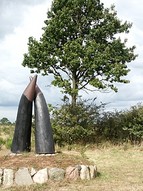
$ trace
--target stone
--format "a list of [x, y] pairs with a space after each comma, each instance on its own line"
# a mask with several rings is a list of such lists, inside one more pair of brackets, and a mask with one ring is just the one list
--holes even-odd
[[81, 166], [80, 175], [81, 180], [86, 180], [84, 179], [89, 180], [90, 180], [90, 176], [89, 167], [84, 165], [79, 165]]
[[66, 178], [68, 179], [75, 180], [79, 179], [79, 178], [80, 172], [79, 174], [80, 170], [79, 166], [75, 166], [75, 167], [70, 166], [66, 168]]
[[89, 168], [90, 175], [90, 179], [94, 179], [97, 175], [97, 167], [94, 165], [90, 165]]
[[48, 178], [48, 170], [49, 169], [46, 168], [42, 169], [38, 171], [37, 172], [33, 177], [33, 181], [36, 183], [42, 184], [47, 182]]
[[3, 186], [8, 187], [12, 186], [14, 181], [14, 171], [11, 169], [4, 169], [3, 174]]
[[20, 168], [15, 174], [15, 182], [17, 185], [24, 186], [28, 186], [34, 183], [33, 182], [33, 181], [28, 170], [28, 168], [22, 167], [24, 168]]
[[3, 169], [0, 169], [0, 186], [2, 183], [3, 173]]
[[10, 153], [10, 156], [16, 156], [16, 153]]
[[45, 154], [45, 156], [55, 156], [55, 154]]
[[49, 178], [52, 180], [63, 180], [65, 176], [65, 170], [64, 170], [60, 168], [52, 168], [50, 169], [49, 170]]

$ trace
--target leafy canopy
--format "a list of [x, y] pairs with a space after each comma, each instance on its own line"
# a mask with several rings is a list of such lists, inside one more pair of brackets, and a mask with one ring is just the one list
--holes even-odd
[[74, 99], [71, 101], [76, 101], [79, 90], [86, 88], [88, 84], [92, 85], [96, 89], [105, 89], [110, 88], [117, 92], [115, 82], [123, 83], [127, 83], [128, 81], [122, 77], [127, 75], [129, 71], [126, 65], [137, 57], [134, 53], [135, 46], [129, 47], [126, 44], [127, 40], [121, 40], [120, 35], [123, 33], [128, 33], [132, 25], [132, 24], [126, 21], [122, 22], [117, 16], [114, 5], [109, 8], [104, 8], [104, 4], [99, 1], [101, 0], [54, 0], [50, 9], [47, 13], [47, 18], [45, 21], [45, 25], [43, 28], [43, 34], [39, 41], [32, 37], [29, 38], [28, 47], [28, 53], [24, 54], [23, 66], [31, 67], [31, 72], [43, 73], [43, 75], [54, 74], [54, 79], [52, 84], [63, 89], [63, 92], [68, 94]]

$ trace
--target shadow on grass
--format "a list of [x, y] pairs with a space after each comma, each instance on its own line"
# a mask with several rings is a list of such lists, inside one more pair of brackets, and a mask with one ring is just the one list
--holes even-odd
[[97, 171], [97, 176], [95, 176], [99, 178], [103, 175], [101, 173]]

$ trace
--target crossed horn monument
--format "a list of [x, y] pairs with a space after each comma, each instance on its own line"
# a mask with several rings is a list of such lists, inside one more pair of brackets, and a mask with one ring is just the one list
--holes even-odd
[[30, 152], [31, 148], [31, 136], [32, 116], [32, 112], [33, 102], [34, 100], [35, 118], [35, 152], [38, 154], [54, 154], [55, 152], [55, 148], [54, 144], [52, 128], [51, 126], [48, 108], [43, 94], [40, 89], [36, 83], [37, 79], [37, 75], [30, 79], [32, 80], [30, 82], [24, 91], [22, 95], [20, 100], [18, 109], [16, 122], [14, 134], [12, 144], [11, 150], [13, 153], [17, 153], [26, 152], [24, 151]]

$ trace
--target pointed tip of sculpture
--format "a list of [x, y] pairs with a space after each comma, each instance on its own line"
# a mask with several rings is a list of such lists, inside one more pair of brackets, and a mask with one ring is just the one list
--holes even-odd
[[37, 80], [37, 75], [35, 75], [35, 76], [30, 78], [31, 81], [30, 82], [26, 88], [23, 94], [26, 96], [29, 101], [33, 101], [35, 96], [35, 88]]

